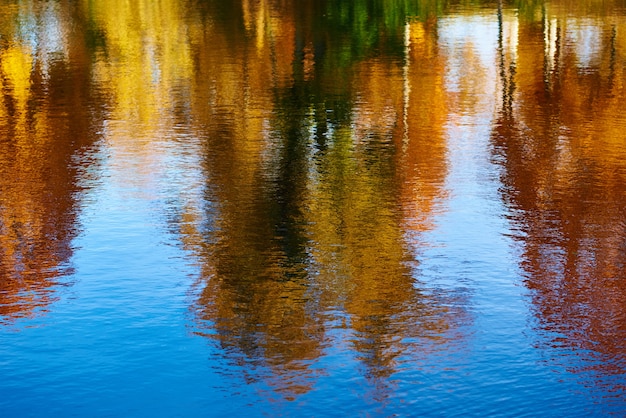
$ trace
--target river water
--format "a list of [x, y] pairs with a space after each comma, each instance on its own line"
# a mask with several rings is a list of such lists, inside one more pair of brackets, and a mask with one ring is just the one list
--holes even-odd
[[626, 5], [623, 0], [487, 1], [389, 0], [317, 1], [275, 0], [111, 0], [41, 1], [0, 1], [0, 415], [4, 417], [81, 416], [553, 416], [626, 415]]

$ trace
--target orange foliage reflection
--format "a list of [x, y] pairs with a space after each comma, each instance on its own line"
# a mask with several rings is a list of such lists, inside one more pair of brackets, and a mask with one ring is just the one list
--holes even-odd
[[[91, 137], [85, 102], [88, 98], [88, 60], [85, 54], [85, 47], [77, 39], [66, 37], [67, 29], [61, 22], [72, 22], [71, 11], [60, 5], [40, 4], [32, 10], [16, 8], [12, 17], [13, 26], [2, 26], [4, 38], [11, 39], [0, 48], [0, 80], [2, 93], [0, 106], [0, 322], [10, 322], [46, 309], [55, 296], [55, 285], [62, 283], [61, 278], [67, 271], [72, 251], [71, 241], [76, 235], [77, 195], [81, 189], [77, 185], [78, 168], [72, 166], [72, 159], [82, 146], [89, 144]], [[29, 13], [34, 13], [40, 17], [42, 24], [38, 32], [33, 33], [40, 41], [38, 49], [19, 36], [26, 30], [22, 26], [27, 25]]]
[[[523, 247], [523, 267], [541, 330], [550, 332], [553, 346], [573, 348], [598, 373], [599, 381], [623, 374], [626, 370], [626, 284], [626, 212], [626, 152], [623, 111], [626, 101], [623, 86], [626, 73], [624, 44], [622, 40], [625, 23], [599, 19], [593, 21], [593, 25], [549, 10], [540, 18], [524, 18], [519, 21], [519, 39], [509, 46], [517, 56], [514, 73], [504, 64], [501, 72], [505, 82], [515, 93], [503, 99], [503, 105], [493, 136], [494, 145], [504, 167], [505, 199], [511, 209], [511, 216]], [[579, 49], [580, 38], [592, 36], [598, 41], [593, 51]]]

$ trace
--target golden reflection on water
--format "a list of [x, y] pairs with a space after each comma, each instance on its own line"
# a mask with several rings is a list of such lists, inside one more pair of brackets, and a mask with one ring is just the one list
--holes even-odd
[[[408, 56], [403, 71], [403, 121], [395, 126], [402, 126], [403, 132], [394, 132], [394, 139], [398, 148], [403, 150], [399, 164], [401, 205], [403, 212], [404, 227], [409, 231], [416, 232], [432, 229], [432, 214], [439, 200], [444, 199], [446, 192], [443, 186], [447, 173], [446, 125], [451, 99], [445, 87], [446, 58], [440, 50], [437, 40], [437, 22], [431, 19], [425, 22], [416, 20], [408, 23], [405, 29], [405, 40]], [[398, 86], [389, 90], [399, 90]]]
[[[426, 13], [408, 17], [392, 28], [390, 15], [376, 30], [393, 40], [376, 48], [356, 24], [349, 29], [361, 35], [359, 49], [345, 42], [345, 26], [334, 31], [318, 18], [324, 5], [337, 15], [333, 5], [244, 0], [235, 6], [144, 1], [82, 1], [77, 12], [66, 5], [20, 2], [3, 10], [0, 51], [0, 222], [0, 311], [3, 321], [25, 316], [51, 302], [57, 280], [71, 260], [82, 172], [71, 162], [101, 134], [113, 156], [133, 165], [116, 179], [141, 186], [160, 177], [156, 142], [176, 141], [179, 130], [197, 138], [203, 196], [181, 203], [177, 232], [186, 249], [198, 260], [201, 278], [193, 311], [198, 333], [216, 340], [229, 360], [247, 367], [248, 379], [263, 379], [289, 398], [310, 391], [317, 373], [312, 365], [336, 339], [345, 339], [384, 398], [386, 381], [410, 358], [423, 360], [444, 344], [463, 343], [462, 325], [471, 321], [465, 296], [443, 291], [435, 297], [420, 280], [415, 257], [447, 205], [451, 119], [485, 110], [477, 91], [498, 90], [499, 101], [491, 134], [494, 158], [501, 166], [502, 197], [522, 253], [519, 259], [540, 331], [559, 332], [551, 344], [586, 349], [603, 359], [602, 374], [624, 373], [626, 245], [626, 151], [624, 130], [626, 29], [624, 18], [607, 13], [608, 2], [526, 2], [517, 9], [490, 10], [499, 28], [495, 74], [480, 66], [480, 50], [469, 44], [454, 61], [440, 43], [440, 20], [447, 11], [433, 2], [424, 2]], [[38, 34], [32, 17], [52, 24]], [[453, 70], [460, 74], [454, 87], [449, 75]], [[463, 62], [465, 69], [452, 68], [450, 62]]]
[[[200, 100], [212, 104], [208, 107], [198, 106], [194, 118], [203, 129], [198, 135], [206, 138], [206, 177], [213, 180], [206, 198], [215, 204], [210, 210], [214, 223], [193, 226], [200, 219], [188, 215], [184, 241], [201, 258], [206, 282], [197, 303], [198, 319], [204, 322], [202, 333], [216, 338], [229, 356], [250, 366], [270, 368], [268, 374], [258, 370], [248, 378], [263, 378], [290, 397], [310, 390], [316, 377], [311, 365], [322, 356], [339, 329], [349, 330], [351, 345], [384, 398], [384, 381], [397, 371], [400, 356], [424, 356], [428, 346], [445, 342], [457, 316], [442, 301], [419, 290], [412, 276], [407, 226], [417, 232], [431, 228], [428, 212], [444, 193], [441, 189], [445, 176], [444, 114], [437, 112], [446, 106], [442, 83], [442, 58], [438, 57], [431, 27], [424, 29], [420, 22], [406, 29], [417, 36], [408, 65], [371, 60], [346, 69], [343, 87], [357, 102], [353, 115], [341, 115], [334, 96], [313, 89], [318, 104], [307, 98], [307, 82], [325, 86], [337, 70], [312, 64], [311, 45], [320, 41], [301, 34], [302, 51], [294, 51], [296, 31], [290, 14], [259, 3], [244, 11], [245, 27], [256, 41], [236, 48], [220, 47], [220, 32], [207, 30], [204, 36], [213, 48], [201, 48], [200, 80], [208, 83]], [[237, 86], [232, 90], [214, 89], [215, 84]], [[273, 33], [271, 40], [261, 37], [260, 33]], [[225, 52], [215, 57], [215, 48]], [[433, 90], [432, 98], [423, 93]]]

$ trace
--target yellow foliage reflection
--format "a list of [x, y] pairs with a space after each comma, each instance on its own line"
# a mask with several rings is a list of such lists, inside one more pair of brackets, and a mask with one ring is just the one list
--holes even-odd
[[402, 139], [402, 170], [398, 173], [401, 177], [401, 199], [406, 226], [410, 231], [421, 232], [432, 228], [431, 219], [438, 200], [446, 198], [443, 186], [447, 173], [445, 124], [449, 113], [449, 98], [445, 88], [445, 57], [439, 51], [436, 21], [432, 19], [426, 22], [415, 21], [407, 24], [405, 37], [408, 50], [407, 64], [405, 68], [404, 103], [404, 133], [397, 132], [395, 137], [399, 147]]
[[[325, 67], [320, 50], [330, 47], [296, 30], [307, 25], [289, 4], [277, 6], [261, 1], [243, 2], [242, 25], [251, 42], [240, 40], [242, 34], [216, 26], [198, 26], [197, 63], [191, 108], [199, 137], [205, 138], [206, 203], [201, 209], [189, 207], [182, 217], [183, 241], [200, 261], [204, 277], [196, 307], [201, 334], [216, 339], [232, 361], [245, 366], [246, 379], [263, 379], [289, 398], [310, 390], [317, 379], [311, 365], [320, 358], [338, 326], [356, 351], [380, 399], [388, 395], [388, 379], [411, 357], [424, 358], [435, 345], [453, 340], [459, 313], [446, 307], [454, 302], [425, 294], [416, 286], [412, 248], [419, 246], [414, 233], [432, 229], [431, 215], [438, 200], [446, 198], [442, 187], [447, 173], [445, 135], [447, 100], [444, 83], [444, 59], [439, 55], [435, 22], [415, 22], [408, 26], [410, 51], [406, 64], [374, 60], [354, 61], [341, 76], [350, 83], [326, 90], [339, 70]], [[347, 115], [338, 114], [342, 108], [328, 109], [343, 99], [353, 107]], [[331, 96], [342, 88], [346, 97]]]

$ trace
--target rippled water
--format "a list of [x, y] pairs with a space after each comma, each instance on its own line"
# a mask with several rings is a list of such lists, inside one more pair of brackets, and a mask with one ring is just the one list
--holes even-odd
[[459, 2], [381, 0], [327, 1], [42, 1], [14, 0], [0, 4], [0, 416], [577, 416], [626, 414], [626, 30], [626, 8], [623, 0]]

